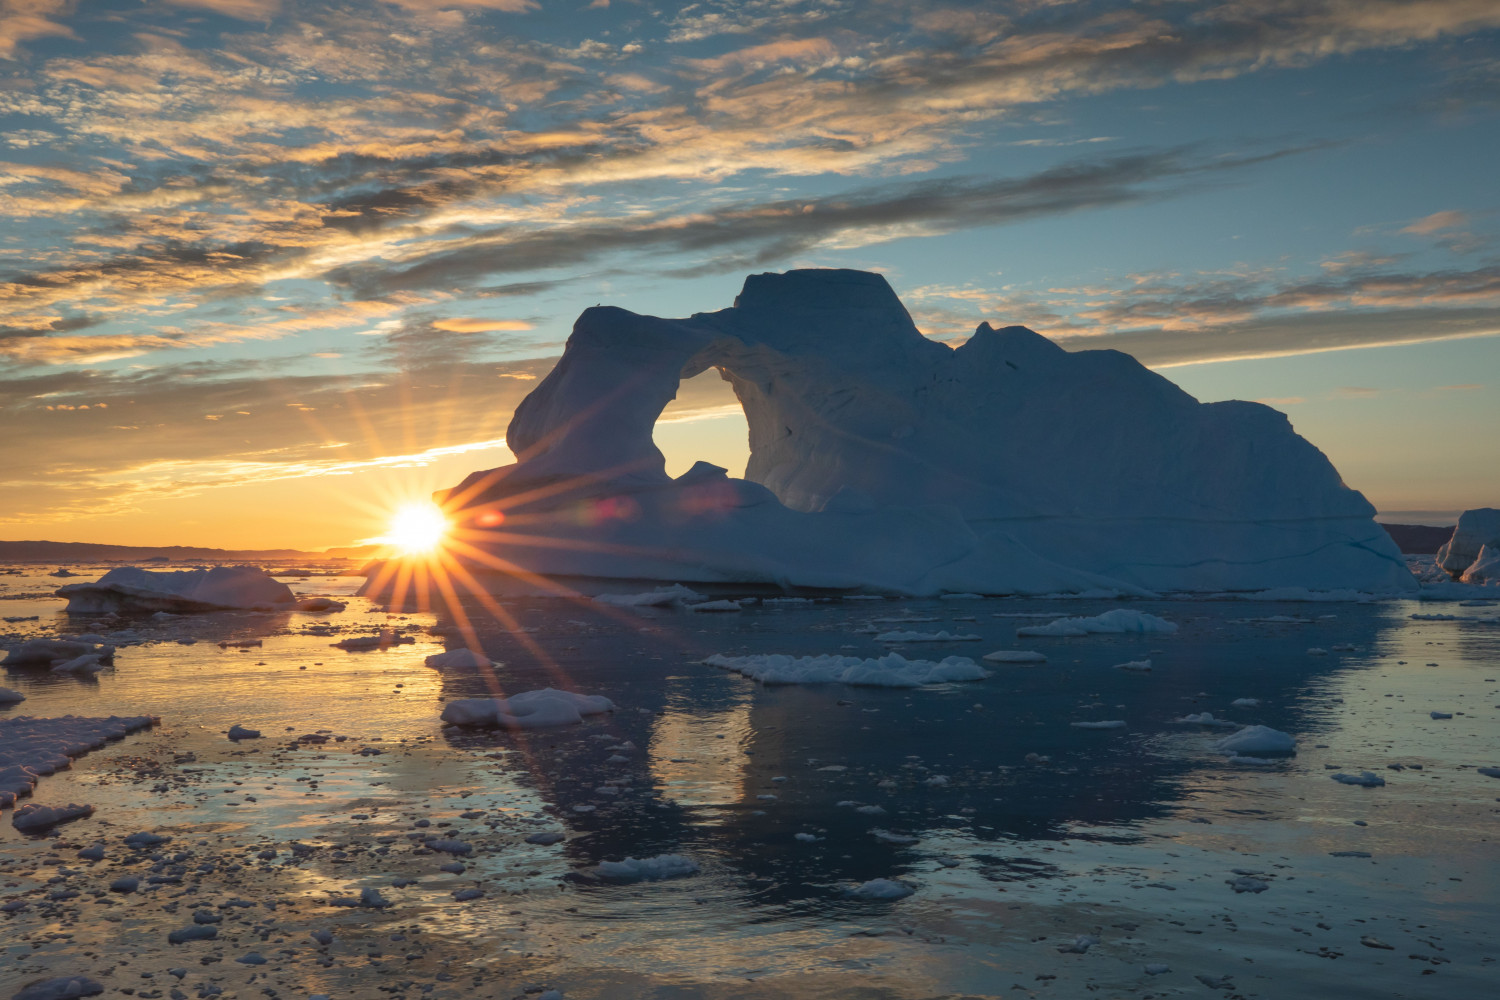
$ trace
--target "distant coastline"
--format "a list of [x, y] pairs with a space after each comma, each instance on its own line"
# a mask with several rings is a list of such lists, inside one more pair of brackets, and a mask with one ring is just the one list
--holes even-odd
[[69, 563], [92, 562], [159, 563], [166, 565], [177, 563], [200, 563], [255, 562], [303, 560], [315, 562], [367, 560], [380, 554], [382, 547], [374, 545], [337, 547], [316, 551], [292, 549], [225, 549], [189, 546], [134, 546], [97, 543], [38, 541], [0, 541], [0, 563]]

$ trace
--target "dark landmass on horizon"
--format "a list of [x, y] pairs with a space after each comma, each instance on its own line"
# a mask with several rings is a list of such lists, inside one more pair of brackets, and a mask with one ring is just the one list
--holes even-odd
[[[210, 562], [264, 562], [350, 560], [366, 560], [380, 556], [382, 545], [332, 547], [319, 551], [291, 549], [227, 549], [187, 546], [134, 546], [93, 543], [39, 541], [0, 541], [0, 563], [158, 562], [163, 563]], [[1400, 524], [1382, 524], [1403, 554], [1434, 554], [1452, 535], [1453, 527]]]
[[42, 541], [0, 541], [0, 562], [11, 563], [147, 562], [177, 563], [216, 562], [282, 562], [294, 560], [321, 562], [332, 560], [365, 560], [378, 556], [383, 548], [377, 545], [335, 547], [319, 551], [291, 549], [225, 549], [189, 546], [140, 546]]

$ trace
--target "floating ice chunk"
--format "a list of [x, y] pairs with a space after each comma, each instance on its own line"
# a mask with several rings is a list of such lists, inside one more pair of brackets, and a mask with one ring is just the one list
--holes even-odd
[[909, 660], [897, 653], [889, 653], [884, 656], [872, 659], [835, 655], [796, 657], [780, 654], [764, 654], [734, 657], [716, 654], [702, 662], [739, 673], [768, 685], [789, 684], [842, 683], [855, 686], [891, 687], [914, 687], [936, 683], [983, 680], [990, 674], [970, 658], [948, 657], [940, 661]]
[[[873, 828], [868, 832], [874, 837], [882, 842], [900, 845], [908, 845], [918, 843], [920, 838], [910, 835], [898, 833], [880, 828]], [[863, 808], [857, 811], [864, 812]]]
[[1443, 712], [1434, 710], [1429, 713], [1432, 720], [1444, 720], [1453, 718], [1453, 713], [1449, 712]]
[[1246, 876], [1242, 876], [1231, 880], [1226, 880], [1226, 884], [1229, 884], [1235, 893], [1259, 893], [1267, 890], [1271, 886], [1265, 881], [1257, 878]]
[[1055, 636], [1070, 637], [1094, 634], [1133, 633], [1174, 633], [1179, 630], [1176, 624], [1157, 616], [1129, 609], [1117, 609], [1092, 617], [1059, 618], [1045, 625], [1027, 626], [1017, 629], [1017, 634], [1023, 636]]
[[57, 674], [72, 674], [76, 676], [92, 676], [112, 667], [112, 660], [106, 660], [100, 653], [89, 653], [67, 660], [57, 661], [51, 666], [50, 671]]
[[1231, 707], [1242, 708], [1250, 708], [1257, 707], [1261, 704], [1260, 699], [1247, 697], [1237, 699], [1231, 702]]
[[974, 593], [946, 593], [939, 595], [942, 600], [983, 600], [985, 595]]
[[1085, 954], [1093, 946], [1099, 943], [1099, 939], [1095, 936], [1089, 935], [1076, 935], [1073, 941], [1057, 944], [1055, 949], [1061, 953]]
[[1447, 614], [1413, 614], [1408, 617], [1412, 620], [1423, 621], [1452, 621], [1461, 620], [1459, 616]]
[[57, 595], [68, 598], [67, 611], [88, 613], [107, 612], [197, 612], [227, 609], [287, 609], [295, 606], [295, 598], [288, 587], [256, 567], [215, 566], [211, 568], [173, 571], [151, 571], [133, 567], [120, 567], [110, 570], [96, 582], [65, 585], [57, 591]]
[[1149, 975], [1159, 975], [1171, 972], [1170, 966], [1164, 963], [1151, 963], [1143, 966], [1143, 971]]
[[876, 641], [887, 643], [946, 642], [963, 641], [978, 641], [983, 637], [973, 634], [956, 634], [950, 633], [945, 630], [933, 633], [898, 630], [877, 634]]
[[473, 849], [471, 844], [457, 839], [443, 838], [424, 842], [423, 846], [432, 850], [457, 855], [466, 855], [471, 853]]
[[915, 890], [911, 886], [896, 880], [878, 878], [863, 883], [848, 890], [847, 895], [853, 898], [868, 900], [894, 900], [904, 898], [913, 894]]
[[1025, 650], [998, 650], [982, 656], [982, 659], [988, 662], [999, 663], [1035, 663], [1046, 662], [1047, 657], [1040, 652]]
[[4, 687], [0, 687], [0, 705], [4, 705], [15, 704], [26, 700], [26, 696], [20, 692], [16, 690]]
[[64, 976], [33, 983], [25, 987], [13, 996], [13, 1000], [68, 1000], [101, 994], [105, 989], [100, 983], [81, 976]]
[[260, 738], [262, 734], [259, 730], [249, 729], [237, 724], [231, 726], [226, 737], [232, 741], [237, 741], [245, 739], [255, 739]]
[[375, 635], [356, 636], [347, 638], [331, 644], [332, 648], [338, 648], [348, 651], [362, 651], [378, 649], [386, 649], [396, 645], [412, 644], [416, 641], [414, 637], [405, 635], [387, 630]]
[[456, 669], [481, 668], [492, 666], [492, 662], [482, 654], [466, 648], [459, 648], [442, 653], [430, 655], [425, 658], [424, 662], [427, 667], [437, 669], [451, 668]]
[[1152, 659], [1148, 659], [1129, 661], [1113, 665], [1113, 669], [1137, 672], [1151, 672], [1152, 668]]
[[341, 612], [347, 609], [346, 604], [327, 597], [312, 597], [300, 599], [297, 604], [299, 610], [310, 613], [330, 613]]
[[1340, 772], [1330, 776], [1332, 780], [1342, 784], [1366, 787], [1379, 787], [1387, 784], [1383, 778], [1369, 771], [1364, 771], [1357, 775], [1353, 775]]
[[330, 900], [330, 905], [343, 907], [381, 909], [389, 907], [393, 904], [381, 894], [376, 888], [368, 887], [361, 890], [360, 897], [336, 897]]
[[697, 612], [735, 612], [743, 610], [740, 602], [729, 600], [717, 600], [686, 605], [687, 610]]
[[1500, 778], [1500, 768], [1494, 767], [1481, 767], [1477, 769], [1479, 774], [1494, 778]]
[[669, 587], [643, 593], [631, 594], [600, 594], [593, 599], [597, 602], [622, 607], [652, 607], [676, 605], [704, 600], [704, 595], [679, 584], [675, 584]]
[[443, 709], [441, 717], [445, 723], [466, 726], [492, 726], [510, 729], [529, 729], [580, 723], [585, 715], [595, 715], [613, 711], [615, 706], [609, 699], [595, 695], [584, 695], [547, 688], [518, 694], [508, 698], [477, 698], [452, 700]]
[[1106, 721], [1079, 721], [1070, 723], [1071, 727], [1075, 728], [1099, 730], [1124, 728], [1127, 723], [1123, 720], [1108, 720]]
[[27, 804], [19, 807], [13, 812], [12, 825], [19, 831], [25, 833], [36, 833], [44, 831], [62, 823], [92, 815], [95, 809], [90, 805], [71, 804], [57, 807]]
[[1219, 727], [1238, 728], [1237, 723], [1215, 718], [1211, 712], [1205, 712], [1189, 714], [1173, 721], [1177, 723]]
[[1321, 647], [1311, 647], [1306, 650], [1306, 654], [1312, 656], [1324, 656], [1328, 654], [1328, 650]]
[[1278, 763], [1275, 759], [1266, 758], [1242, 754], [1235, 754], [1228, 758], [1227, 763], [1236, 766], [1266, 766]]
[[653, 881], [695, 875], [699, 870], [699, 866], [689, 858], [679, 855], [665, 854], [643, 859], [627, 857], [621, 861], [602, 861], [596, 869], [601, 877], [617, 881]]
[[87, 638], [37, 639], [28, 640], [9, 650], [0, 665], [9, 667], [50, 666], [89, 655], [97, 655], [103, 662], [112, 662], [115, 647], [104, 643], [103, 637], [91, 636]]
[[170, 837], [143, 831], [124, 837], [122, 841], [126, 846], [138, 849], [144, 849], [161, 845], [170, 841]]
[[216, 939], [218, 935], [218, 927], [214, 925], [194, 924], [168, 932], [168, 943], [175, 945], [195, 941]]
[[526, 843], [544, 846], [550, 846], [560, 842], [566, 839], [565, 834], [555, 831], [533, 833], [525, 838]]
[[1256, 725], [1247, 727], [1213, 743], [1213, 749], [1223, 753], [1253, 755], [1272, 753], [1290, 753], [1296, 750], [1296, 741], [1290, 734], [1262, 725]]

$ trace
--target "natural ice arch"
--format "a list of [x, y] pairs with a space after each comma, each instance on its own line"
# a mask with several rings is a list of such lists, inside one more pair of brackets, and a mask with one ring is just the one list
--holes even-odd
[[[507, 436], [518, 463], [470, 476], [446, 497], [456, 507], [523, 510], [495, 543], [518, 567], [547, 576], [873, 588], [903, 592], [1045, 593], [1110, 587], [1127, 592], [1253, 590], [1284, 586], [1389, 592], [1414, 589], [1415, 583], [1364, 497], [1344, 485], [1330, 462], [1270, 407], [1239, 401], [1203, 404], [1128, 356], [1114, 351], [1069, 352], [1027, 328], [982, 326], [956, 351], [924, 338], [882, 276], [855, 271], [805, 270], [750, 276], [731, 309], [663, 320], [607, 306], [580, 315], [561, 361], [516, 410]], [[744, 480], [704, 462], [673, 478], [651, 432], [682, 384], [712, 367], [724, 370], [746, 415], [751, 453]]]
[[653, 430], [653, 441], [664, 456], [667, 474], [675, 478], [686, 472], [699, 460], [725, 468], [730, 476], [743, 477], [750, 455], [748, 423], [742, 406], [726, 376], [715, 367], [681, 383], [676, 397], [659, 416]]

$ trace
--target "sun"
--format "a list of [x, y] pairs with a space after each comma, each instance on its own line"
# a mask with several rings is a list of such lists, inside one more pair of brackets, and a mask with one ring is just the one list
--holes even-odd
[[383, 540], [410, 555], [430, 553], [439, 548], [450, 527], [450, 522], [438, 505], [425, 501], [405, 503], [394, 512]]

